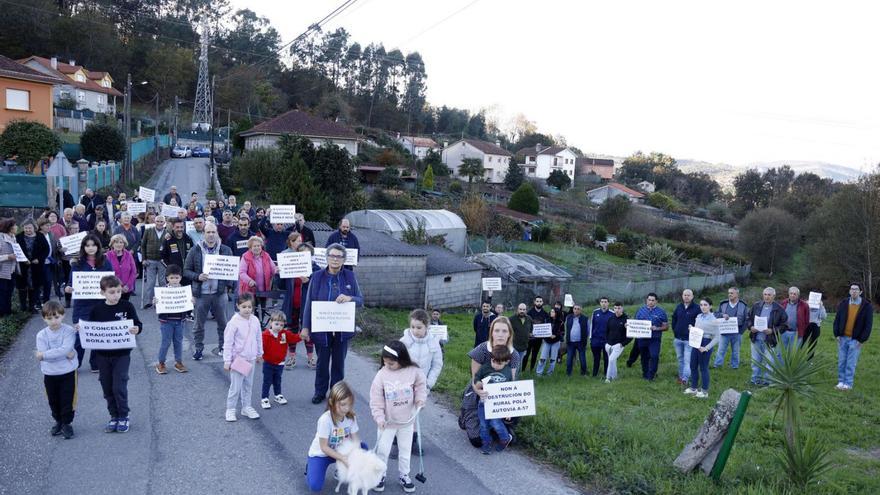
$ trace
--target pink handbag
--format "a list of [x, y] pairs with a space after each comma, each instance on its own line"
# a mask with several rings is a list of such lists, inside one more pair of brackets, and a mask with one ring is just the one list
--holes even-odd
[[[244, 376], [248, 376], [251, 372], [253, 368], [253, 364], [239, 355], [235, 357], [231, 364], [230, 368]], [[249, 326], [247, 335], [244, 342], [248, 343], [249, 339], [252, 334], [252, 328]]]

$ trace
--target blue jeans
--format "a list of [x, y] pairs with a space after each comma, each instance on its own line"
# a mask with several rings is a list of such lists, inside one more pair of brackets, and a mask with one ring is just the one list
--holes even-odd
[[481, 401], [478, 405], [478, 415], [480, 426], [480, 437], [482, 441], [482, 445], [484, 449], [490, 447], [492, 443], [492, 439], [490, 429], [495, 430], [500, 442], [503, 444], [508, 443], [510, 436], [506, 426], [501, 418], [491, 419], [486, 419], [484, 403]]
[[269, 397], [269, 393], [270, 387], [273, 387], [275, 395], [282, 395], [281, 386], [282, 373], [284, 369], [284, 364], [276, 365], [263, 361], [263, 372], [262, 393], [261, 398], [265, 399]]
[[[310, 490], [314, 492], [321, 491], [323, 487], [326, 475], [326, 471], [328, 467], [336, 462], [334, 458], [326, 456], [308, 456], [305, 476]], [[370, 449], [366, 443], [361, 442], [361, 448], [365, 450]]]
[[[766, 352], [772, 352], [767, 346], [765, 340], [756, 340], [751, 343], [751, 348], [752, 372], [751, 381], [756, 383], [764, 381], [765, 371], [758, 365], [764, 362]], [[772, 359], [772, 355], [768, 356]]]
[[166, 357], [169, 345], [173, 344], [174, 356], [176, 362], [182, 362], [182, 347], [184, 328], [184, 320], [160, 320], [161, 341], [158, 356], [158, 361], [164, 364]]
[[587, 373], [587, 367], [585, 350], [586, 342], [582, 340], [578, 342], [568, 342], [567, 345], [566, 368], [566, 374], [571, 377], [575, 355], [575, 354], [579, 354], [579, 359], [581, 374], [585, 376]]
[[843, 336], [838, 338], [838, 376], [839, 382], [851, 387], [853, 386], [854, 376], [861, 349], [861, 344], [857, 341], [849, 337]]
[[[709, 368], [709, 364], [713, 348], [705, 352], [700, 352], [699, 349], [692, 349], [690, 356], [690, 387], [696, 389], [701, 377], [702, 379], [702, 390], [708, 391], [710, 383]], [[704, 347], [710, 343], [712, 339], [704, 338], [700, 345]]]
[[344, 362], [347, 354], [348, 346], [348, 341], [342, 341], [342, 336], [338, 333], [328, 335], [328, 345], [324, 346], [315, 344], [315, 348], [317, 353], [317, 366], [315, 380], [315, 397], [325, 397], [329, 389], [338, 382], [344, 380]]
[[781, 343], [783, 347], [787, 348], [797, 343], [797, 331], [786, 331], [781, 334]]
[[714, 361], [713, 367], [719, 367], [723, 366], [728, 346], [731, 348], [731, 354], [730, 365], [732, 369], [737, 369], [739, 366], [740, 354], [742, 339], [742, 334], [725, 334], [720, 336], [719, 350]]
[[537, 375], [542, 375], [547, 364], [549, 361], [549, 368], [547, 373], [548, 375], [552, 374], [555, 368], [558, 352], [561, 345], [561, 341], [556, 342], [551, 344], [546, 342], [542, 345], [536, 372]]
[[659, 359], [661, 347], [661, 337], [655, 338], [649, 338], [637, 339], [637, 344], [640, 349], [641, 365], [644, 379], [653, 380], [656, 376], [659, 364]]
[[673, 343], [678, 363], [678, 376], [681, 380], [686, 381], [691, 377], [691, 360], [692, 350], [688, 340], [683, 340], [675, 338]]

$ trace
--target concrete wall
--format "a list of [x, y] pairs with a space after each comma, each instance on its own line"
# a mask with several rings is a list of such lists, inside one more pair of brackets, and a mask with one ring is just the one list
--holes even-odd
[[473, 271], [429, 276], [426, 280], [426, 307], [441, 309], [466, 306], [475, 306], [480, 302], [481, 292], [481, 271]]
[[424, 304], [425, 292], [426, 256], [370, 256], [360, 258], [359, 263], [355, 270], [366, 305], [371, 306], [406, 308], [410, 309], [420, 307]]

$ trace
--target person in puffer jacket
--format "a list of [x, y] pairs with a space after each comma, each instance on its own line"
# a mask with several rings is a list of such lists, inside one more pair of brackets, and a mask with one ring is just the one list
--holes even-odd
[[409, 313], [410, 327], [404, 331], [404, 335], [400, 340], [406, 347], [413, 362], [417, 364], [426, 375], [427, 388], [431, 391], [439, 377], [443, 366], [443, 355], [437, 336], [429, 334], [428, 329], [430, 319], [428, 314], [425, 310], [417, 309]]

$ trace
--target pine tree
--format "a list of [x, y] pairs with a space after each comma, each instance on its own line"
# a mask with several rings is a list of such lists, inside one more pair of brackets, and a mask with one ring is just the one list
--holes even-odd
[[516, 191], [525, 180], [525, 175], [521, 167], [516, 162], [515, 157], [510, 157], [508, 169], [504, 181], [505, 187], [511, 191]]
[[539, 210], [539, 199], [534, 189], [530, 183], [524, 182], [511, 196], [507, 206], [511, 209], [517, 211], [530, 214], [537, 214]]
[[423, 182], [422, 183], [423, 189], [431, 191], [435, 190], [434, 189], [434, 176], [433, 167], [429, 164], [424, 174]]
[[282, 162], [277, 170], [274, 183], [271, 189], [271, 200], [280, 204], [295, 204], [298, 213], [302, 213], [308, 219], [319, 221], [326, 221], [330, 203], [328, 199], [315, 184], [303, 159], [298, 154], [294, 154]]

